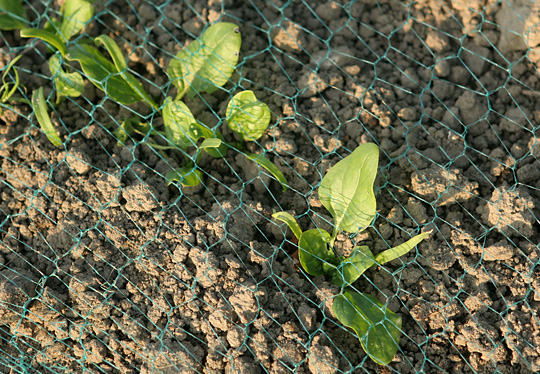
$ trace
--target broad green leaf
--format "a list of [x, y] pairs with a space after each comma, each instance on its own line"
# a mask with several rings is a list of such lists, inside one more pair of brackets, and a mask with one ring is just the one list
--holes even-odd
[[62, 20], [60, 27], [60, 33], [64, 38], [67, 41], [73, 36], [80, 32], [91, 19], [94, 13], [94, 9], [91, 3], [85, 0], [66, 0], [61, 8]]
[[188, 147], [197, 145], [197, 141], [201, 138], [213, 138], [215, 137], [212, 131], [197, 122], [192, 113], [185, 103], [181, 101], [173, 101], [168, 97], [162, 110], [166, 136], [169, 141], [183, 150], [186, 150]]
[[277, 212], [272, 215], [273, 218], [277, 220], [281, 221], [287, 224], [297, 239], [301, 239], [300, 238], [302, 234], [302, 231], [298, 223], [295, 218], [291, 214], [287, 212], [281, 211], [282, 212]]
[[25, 27], [27, 23], [26, 12], [21, 0], [0, 0], [0, 30], [8, 30], [21, 29]]
[[383, 264], [398, 258], [409, 252], [411, 250], [424, 239], [431, 234], [431, 231], [425, 232], [415, 236], [406, 242], [402, 244], [384, 251], [380, 253], [375, 257], [375, 261], [379, 264]]
[[372, 360], [381, 365], [388, 365], [392, 360], [398, 349], [399, 339], [401, 334], [402, 322], [401, 317], [388, 309], [373, 296], [360, 293], [348, 290], [334, 298], [332, 310], [337, 319], [345, 326], [353, 329], [360, 339], [362, 347]]
[[278, 169], [276, 165], [271, 162], [271, 161], [260, 154], [244, 153], [247, 158], [253, 161], [264, 168], [272, 174], [280, 183], [282, 186], [284, 192], [288, 189], [288, 182], [282, 172]]
[[136, 80], [131, 74], [127, 72], [120, 74], [113, 63], [106, 59], [97, 48], [87, 44], [76, 44], [68, 47], [66, 57], [69, 61], [77, 61], [79, 62], [86, 77], [97, 87], [103, 91], [114, 100], [122, 104], [129, 105], [144, 99], [139, 90], [134, 90], [130, 84], [124, 79], [123, 75], [127, 77], [131, 76], [136, 82]]
[[231, 129], [240, 135], [243, 140], [247, 141], [260, 139], [263, 134], [269, 125], [271, 118], [271, 114], [268, 106], [264, 103], [258, 100], [252, 91], [244, 91], [236, 94], [229, 103], [227, 109], [227, 123]]
[[66, 54], [66, 47], [64, 42], [58, 36], [51, 32], [44, 30], [32, 28], [26, 28], [22, 29], [20, 33], [21, 37], [30, 38], [37, 38], [42, 40], [49, 44], [58, 50], [64, 57]]
[[63, 144], [53, 125], [50, 119], [48, 111], [46, 102], [43, 91], [43, 87], [39, 87], [38, 89], [33, 91], [32, 97], [31, 101], [35, 116], [43, 131], [44, 131], [48, 138], [54, 146], [59, 146]]
[[368, 246], [360, 246], [355, 248], [354, 252], [350, 256], [343, 259], [338, 267], [332, 274], [332, 283], [341, 287], [347, 287], [353, 283], [368, 269], [375, 264], [374, 256]]
[[[0, 88], [0, 103], [5, 103], [10, 100], [10, 99], [16, 91], [19, 86], [19, 77], [17, 69], [13, 67], [22, 56], [23, 55], [19, 55], [12, 60], [10, 62], [6, 67], [2, 76], [2, 85]], [[8, 82], [6, 78], [11, 70], [12, 68], [15, 76], [15, 82]]]
[[211, 93], [226, 83], [232, 75], [238, 61], [241, 42], [241, 35], [237, 25], [223, 22], [214, 24], [206, 29], [202, 35], [177, 54], [170, 63], [167, 71], [173, 83], [178, 89], [177, 101], [187, 94], [191, 99], [198, 93], [206, 92]]
[[366, 143], [358, 147], [349, 155], [332, 167], [323, 178], [319, 190], [319, 198], [321, 202], [334, 218], [334, 224], [337, 229], [353, 233], [363, 229], [370, 225], [376, 215], [376, 201], [373, 188], [378, 166], [378, 146], [372, 143]]
[[322, 266], [326, 263], [335, 264], [337, 260], [332, 250], [327, 247], [330, 240], [330, 234], [324, 230], [320, 229], [312, 229], [302, 233], [299, 239], [299, 259], [302, 266], [308, 274], [316, 276], [327, 274], [326, 268]]
[[193, 166], [189, 167], [183, 167], [179, 169], [174, 170], [167, 173], [166, 176], [169, 185], [174, 182], [178, 181], [184, 186], [196, 186], [202, 182], [202, 172], [194, 167]]
[[131, 74], [127, 72], [128, 67], [119, 47], [113, 39], [106, 35], [100, 35], [99, 37], [95, 38], [96, 42], [102, 43], [105, 47], [109, 53], [112, 59], [116, 69], [124, 79], [127, 84], [155, 109], [158, 108], [156, 104], [147, 93], [144, 89], [141, 83]]
[[81, 95], [84, 88], [84, 84], [82, 76], [78, 72], [68, 73], [63, 70], [61, 64], [61, 58], [57, 55], [52, 55], [49, 61], [49, 68], [52, 75], [55, 79], [54, 81], [58, 96], [64, 96], [77, 97]]

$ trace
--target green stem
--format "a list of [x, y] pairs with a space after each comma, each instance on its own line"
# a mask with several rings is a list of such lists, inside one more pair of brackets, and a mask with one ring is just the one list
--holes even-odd
[[335, 228], [334, 226], [333, 231], [330, 241], [329, 246], [333, 249], [335, 241], [339, 232], [339, 231], [336, 226]]

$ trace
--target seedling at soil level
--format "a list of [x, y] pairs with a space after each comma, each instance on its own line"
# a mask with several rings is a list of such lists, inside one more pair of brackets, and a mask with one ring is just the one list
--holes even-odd
[[[127, 72], [127, 64], [118, 46], [110, 37], [103, 35], [95, 40], [104, 45], [112, 59], [112, 63], [104, 57], [98, 49], [88, 44], [77, 44], [67, 49], [66, 59], [78, 61], [88, 79], [113, 99], [120, 103], [128, 105], [143, 100], [163, 115], [164, 132], [149, 128], [147, 133], [136, 126], [137, 120], [133, 121], [131, 126], [124, 121], [121, 131], [115, 132], [121, 135], [120, 143], [124, 143], [128, 136], [135, 132], [143, 132], [150, 139], [155, 138], [147, 144], [161, 151], [170, 150], [179, 150], [185, 155], [186, 161], [183, 167], [169, 172], [166, 176], [170, 183], [180, 181], [183, 186], [193, 186], [201, 183], [202, 174], [198, 165], [203, 151], [216, 158], [225, 157], [229, 148], [240, 150], [242, 154], [267, 170], [280, 182], [284, 190], [287, 188], [287, 181], [279, 169], [264, 156], [243, 151], [243, 141], [259, 140], [270, 123], [271, 115], [268, 106], [257, 99], [253, 91], [241, 91], [230, 100], [225, 117], [230, 127], [242, 141], [235, 143], [227, 142], [220, 131], [211, 128], [196, 120], [188, 106], [181, 99], [187, 95], [190, 99], [205, 92], [212, 93], [228, 82], [234, 71], [238, 60], [241, 42], [238, 26], [231, 23], [216, 23], [208, 28], [202, 35], [177, 54], [171, 61], [167, 70], [172, 83], [179, 90], [176, 98], [167, 97], [161, 107], [157, 105], [134, 76]], [[154, 139], [165, 139], [169, 145], [159, 145]]]
[[70, 39], [79, 33], [92, 18], [94, 11], [92, 4], [86, 0], [66, 0], [60, 9], [61, 19], [53, 19], [52, 22], [46, 24], [43, 29], [31, 28], [26, 28], [21, 30], [21, 36], [28, 38], [37, 38], [42, 40], [47, 43], [51, 52], [56, 52], [49, 58], [49, 68], [54, 80], [56, 91], [56, 104], [60, 103], [63, 97], [77, 97], [81, 95], [84, 85], [82, 76], [76, 71], [69, 73], [62, 68], [62, 64], [66, 61], [67, 46], [70, 42]]
[[[0, 86], [0, 104], [10, 107], [11, 106], [7, 104], [10, 100], [14, 100], [23, 102], [26, 100], [19, 98], [13, 99], [12, 97], [15, 92], [19, 86], [19, 77], [17, 69], [14, 66], [16, 63], [22, 56], [19, 55], [12, 60], [6, 67], [2, 76], [2, 86]], [[15, 81], [13, 82], [8, 81], [7, 79], [9, 72], [13, 69], [15, 77]], [[3, 110], [0, 106], [0, 115], [3, 115]]]
[[365, 352], [378, 364], [385, 365], [390, 363], [397, 351], [402, 325], [402, 318], [387, 308], [374, 297], [355, 291], [349, 287], [370, 267], [386, 263], [406, 254], [431, 233], [421, 233], [400, 245], [382, 252], [375, 256], [367, 246], [357, 246], [349, 257], [336, 256], [333, 249], [335, 239], [340, 231], [357, 233], [370, 226], [376, 214], [376, 201], [373, 188], [378, 166], [379, 149], [374, 143], [366, 143], [358, 147], [350, 154], [330, 169], [324, 177], [319, 188], [319, 198], [324, 206], [331, 214], [334, 220], [333, 235], [322, 229], [317, 228], [303, 232], [293, 216], [286, 212], [276, 212], [272, 217], [286, 223], [298, 240], [298, 253], [300, 264], [307, 273], [314, 276], [324, 275], [329, 276], [334, 284], [342, 288], [342, 292], [334, 298], [332, 311], [338, 320], [345, 326], [353, 329], [358, 336]]

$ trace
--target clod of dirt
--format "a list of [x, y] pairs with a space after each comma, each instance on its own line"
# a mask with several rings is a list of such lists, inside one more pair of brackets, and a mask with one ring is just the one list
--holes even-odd
[[0, 272], [0, 324], [8, 324], [22, 318], [22, 314], [24, 310], [25, 305], [29, 299], [35, 296], [35, 288], [34, 277], [25, 271], [16, 271], [12, 269], [5, 269]]
[[316, 374], [332, 374], [337, 373], [338, 369], [338, 359], [334, 351], [331, 347], [324, 343], [324, 339], [319, 335], [314, 338], [311, 345], [310, 350], [308, 361], [308, 365], [311, 373]]
[[534, 232], [533, 227], [534, 218], [530, 210], [535, 207], [532, 197], [525, 191], [521, 189], [512, 190], [507, 186], [503, 186], [493, 192], [491, 198], [486, 205], [477, 208], [477, 212], [481, 214], [485, 222], [492, 227], [496, 227], [501, 231], [507, 235], [512, 235], [518, 233], [526, 237], [532, 236]]
[[132, 212], [147, 212], [159, 207], [159, 203], [156, 199], [157, 193], [149, 189], [152, 188], [148, 185], [140, 183], [135, 184], [124, 188], [122, 192], [122, 196], [126, 201], [125, 207], [127, 211]]
[[302, 29], [296, 24], [292, 22], [288, 21], [284, 21], [274, 27], [271, 32], [271, 36], [272, 42], [279, 48], [291, 52], [300, 52], [305, 44], [305, 40]]
[[423, 197], [428, 201], [437, 201], [439, 206], [449, 205], [467, 200], [477, 195], [478, 183], [470, 180], [457, 169], [446, 170], [433, 164], [431, 167], [420, 172], [416, 171], [412, 174], [412, 187], [414, 192]]

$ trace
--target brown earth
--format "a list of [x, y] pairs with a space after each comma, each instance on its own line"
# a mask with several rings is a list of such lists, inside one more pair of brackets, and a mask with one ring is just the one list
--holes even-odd
[[[416, 1], [365, 0], [360, 2], [236, 1], [127, 1], [96, 2], [96, 17], [86, 30], [87, 35], [111, 34], [120, 45], [148, 92], [162, 101], [165, 94], [175, 95], [164, 74], [170, 58], [210, 22], [227, 21], [239, 24], [243, 40], [241, 65], [227, 90], [186, 102], [199, 120], [218, 126], [234, 89], [251, 89], [272, 108], [272, 126], [252, 151], [264, 152], [287, 176], [291, 188], [283, 193], [279, 184], [240, 155], [230, 152], [225, 159], [203, 159], [204, 186], [182, 190], [166, 184], [165, 173], [181, 164], [180, 155], [159, 153], [137, 138], [120, 147], [110, 132], [126, 117], [140, 115], [159, 129], [161, 119], [142, 104], [120, 107], [87, 82], [83, 97], [63, 102], [54, 110], [53, 120], [65, 144], [55, 148], [44, 135], [27, 105], [15, 105], [18, 114], [5, 110], [0, 123], [0, 373], [293, 373], [531, 373], [540, 371], [540, 323], [537, 313], [540, 303], [538, 212], [540, 205], [537, 131], [540, 119], [537, 49], [540, 39], [534, 11], [526, 1]], [[340, 291], [323, 277], [310, 277], [295, 268], [291, 233], [269, 217], [273, 210], [286, 210], [298, 216], [302, 228], [329, 227], [330, 217], [317, 198], [316, 189], [326, 171], [360, 144], [370, 141], [381, 145], [381, 166], [377, 182], [378, 215], [372, 227], [357, 237], [339, 236], [338, 247], [348, 249], [357, 241], [377, 253], [410, 238], [411, 233], [433, 229], [434, 234], [407, 255], [382, 267], [370, 269], [356, 284], [356, 289], [375, 295], [404, 318], [399, 352], [388, 367], [377, 366], [365, 355], [355, 334], [341, 327], [330, 310], [333, 297]], [[18, 65], [27, 93], [42, 85], [48, 94], [52, 86], [43, 43], [19, 38], [18, 32], [2, 32], [0, 67], [24, 50]], [[54, 15], [60, 4], [25, 3], [37, 27], [42, 14]], [[233, 135], [224, 123], [222, 130], [228, 139]]]

